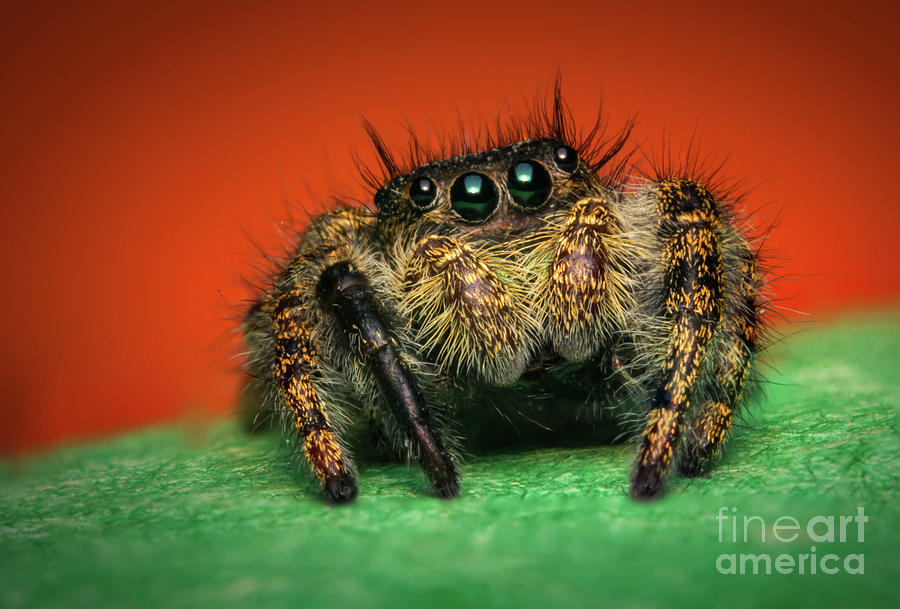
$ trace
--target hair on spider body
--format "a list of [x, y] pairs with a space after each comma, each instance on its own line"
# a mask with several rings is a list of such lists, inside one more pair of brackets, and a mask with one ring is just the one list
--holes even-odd
[[633, 124], [608, 137], [599, 118], [590, 129], [577, 134], [557, 81], [549, 104], [536, 103], [527, 119], [501, 124], [473, 139], [462, 133], [429, 150], [413, 134], [407, 157], [399, 161], [368, 122], [366, 126], [378, 156], [379, 170], [360, 167], [373, 192], [374, 211], [342, 206], [314, 217], [288, 261], [252, 306], [243, 324], [249, 350], [248, 367], [260, 408], [273, 412], [297, 443], [330, 500], [348, 502], [358, 493], [356, 468], [344, 439], [352, 428], [366, 427], [385, 447], [419, 461], [439, 497], [459, 494], [458, 462], [470, 435], [483, 447], [504, 434], [473, 434], [468, 422], [495, 417], [491, 430], [507, 424], [570, 430], [607, 416], [639, 428], [630, 494], [639, 499], [659, 497], [672, 470], [688, 476], [703, 475], [714, 466], [741, 406], [755, 356], [765, 343], [766, 281], [734, 195], [702, 172], [694, 158], [680, 168], [665, 160], [649, 175], [638, 174], [622, 151]]

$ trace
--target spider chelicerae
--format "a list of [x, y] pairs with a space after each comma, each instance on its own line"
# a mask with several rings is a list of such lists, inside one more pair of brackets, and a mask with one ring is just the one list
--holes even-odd
[[274, 413], [299, 447], [330, 500], [347, 503], [358, 495], [358, 477], [345, 437], [351, 427], [365, 427], [380, 444], [419, 461], [438, 497], [459, 495], [458, 461], [465, 444], [460, 424], [470, 415], [496, 411], [511, 423], [517, 415], [542, 426], [593, 425], [605, 411], [640, 426], [629, 491], [638, 499], [658, 497], [672, 468], [689, 477], [707, 473], [717, 460], [735, 416], [760, 342], [765, 285], [737, 200], [687, 163], [680, 170], [665, 162], [652, 172], [636, 172], [622, 150], [631, 127], [607, 138], [599, 122], [579, 134], [556, 86], [550, 101], [536, 103], [528, 118], [498, 127], [476, 147], [461, 136], [439, 150], [427, 150], [413, 136], [407, 160], [400, 163], [368, 125], [382, 173], [363, 169], [374, 192], [374, 210], [344, 205], [313, 218], [284, 265], [254, 303], [244, 321], [251, 386], [257, 409]]

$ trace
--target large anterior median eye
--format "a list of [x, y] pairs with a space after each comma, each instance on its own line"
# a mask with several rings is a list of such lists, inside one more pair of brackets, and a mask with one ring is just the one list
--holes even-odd
[[526, 160], [515, 164], [509, 171], [507, 181], [509, 192], [515, 202], [526, 209], [534, 209], [545, 203], [550, 194], [552, 187], [551, 177], [546, 169], [540, 164], [534, 161]]
[[456, 179], [451, 188], [450, 195], [452, 209], [458, 213], [463, 219], [470, 221], [480, 221], [486, 219], [497, 206], [498, 199], [496, 187], [488, 177], [479, 173], [471, 172], [462, 175]]

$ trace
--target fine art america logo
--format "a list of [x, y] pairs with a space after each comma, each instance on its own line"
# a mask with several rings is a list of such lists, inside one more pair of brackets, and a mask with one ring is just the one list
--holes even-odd
[[[813, 517], [804, 522], [792, 516], [783, 515], [769, 520], [757, 515], [739, 515], [736, 507], [721, 507], [716, 517], [719, 544], [733, 544], [738, 551], [720, 554], [716, 560], [716, 568], [719, 573], [728, 575], [789, 574], [809, 575], [846, 573], [855, 575], [864, 574], [864, 553], [847, 553], [847, 544], [865, 542], [864, 528], [869, 519], [865, 514], [864, 507], [859, 506], [855, 515], [821, 515]], [[739, 551], [741, 543], [765, 544], [775, 552], [744, 553]], [[791, 544], [798, 541], [804, 546], [809, 543], [801, 552], [791, 552], [794, 548], [777, 548], [776, 544]]]

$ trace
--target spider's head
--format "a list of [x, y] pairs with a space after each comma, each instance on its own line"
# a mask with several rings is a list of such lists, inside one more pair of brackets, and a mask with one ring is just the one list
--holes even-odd
[[377, 191], [375, 201], [380, 219], [447, 229], [484, 235], [501, 235], [529, 230], [540, 224], [540, 218], [549, 212], [572, 203], [583, 189], [579, 187], [594, 174], [588, 165], [579, 159], [577, 151], [572, 147], [552, 139], [537, 139], [425, 164], [405, 175], [394, 178]]

